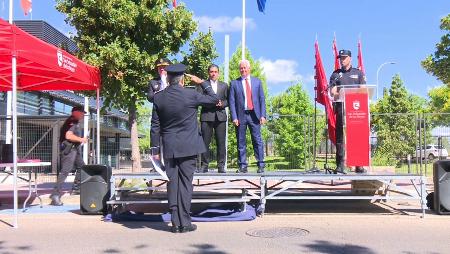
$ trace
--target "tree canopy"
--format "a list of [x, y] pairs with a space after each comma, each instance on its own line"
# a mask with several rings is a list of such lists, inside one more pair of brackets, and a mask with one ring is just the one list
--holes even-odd
[[436, 50], [433, 55], [429, 55], [425, 60], [422, 61], [422, 65], [427, 72], [435, 76], [439, 79], [445, 84], [450, 85], [450, 14], [449, 14], [441, 19], [440, 29], [444, 31], [444, 35], [441, 37], [441, 41], [436, 44]]

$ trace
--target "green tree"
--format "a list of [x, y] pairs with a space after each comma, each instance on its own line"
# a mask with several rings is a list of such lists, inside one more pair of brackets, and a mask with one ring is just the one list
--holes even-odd
[[190, 38], [196, 28], [196, 24], [193, 20], [193, 14], [182, 5], [174, 9], [169, 8], [169, 0], [117, 0], [103, 1], [87, 0], [83, 1], [65, 0], [57, 0], [57, 9], [67, 15], [66, 21], [78, 30], [74, 38], [80, 50], [79, 54], [82, 59], [93, 65], [100, 67], [102, 78], [102, 94], [105, 106], [113, 106], [128, 111], [131, 132], [133, 171], [140, 168], [140, 157], [138, 144], [137, 105], [144, 102], [149, 80], [154, 72], [153, 64], [158, 58], [177, 54], [180, 49]]
[[137, 119], [138, 123], [139, 143], [139, 150], [142, 152], [148, 152], [151, 146], [150, 141], [151, 116], [152, 108], [149, 102], [145, 102], [143, 105], [139, 104], [137, 107]]
[[372, 130], [376, 133], [377, 139], [377, 146], [373, 160], [374, 164], [379, 165], [397, 165], [406, 155], [414, 153], [417, 142], [416, 133], [416, 120], [417, 114], [423, 111], [426, 104], [424, 99], [414, 95], [409, 94], [398, 74], [393, 77], [391, 86], [388, 93], [384, 95], [382, 99], [372, 106]]
[[422, 65], [425, 70], [435, 76], [439, 79], [445, 84], [450, 84], [450, 14], [449, 14], [441, 19], [440, 29], [444, 31], [445, 33], [441, 38], [440, 42], [436, 44], [436, 50], [433, 55], [429, 55], [426, 59], [422, 61]]
[[450, 114], [449, 116], [450, 110], [450, 87], [447, 85], [441, 85], [443, 86], [436, 87], [432, 89], [427, 93], [430, 99], [429, 106], [429, 112], [432, 113], [432, 121], [435, 126], [447, 126], [449, 122]]
[[[314, 107], [309, 96], [304, 89], [302, 84], [299, 83], [288, 88], [287, 91], [272, 98], [273, 113], [279, 115], [270, 125], [272, 130], [275, 135], [275, 151], [289, 161], [291, 168], [299, 168], [305, 163], [306, 157], [311, 149], [312, 142], [305, 140], [312, 138], [308, 136], [303, 135], [307, 130], [309, 117], [313, 115], [314, 111]], [[323, 129], [324, 123], [321, 123], [317, 129], [319, 130]]]
[[212, 32], [208, 30], [208, 33], [199, 32], [198, 36], [190, 42], [189, 54], [185, 54], [183, 61], [184, 64], [188, 66], [188, 72], [201, 78], [206, 79], [208, 76], [208, 68], [214, 61], [218, 56], [215, 46], [215, 41], [214, 41]]
[[[263, 85], [264, 92], [266, 100], [266, 112], [269, 113], [269, 102], [267, 85], [266, 81], [266, 77], [263, 71], [263, 69], [259, 61], [254, 60], [248, 48], [246, 48], [245, 53], [245, 58], [250, 62], [251, 68], [251, 76], [256, 77], [260, 79]], [[228, 159], [228, 163], [236, 167], [237, 159], [237, 144], [235, 132], [235, 127], [230, 119], [228, 129], [228, 147], [227, 151], [229, 160]], [[231, 57], [229, 65], [229, 81], [236, 79], [241, 76], [239, 69], [239, 62], [241, 61], [242, 53], [242, 47], [238, 47]], [[253, 147], [252, 145], [249, 130], [246, 135], [247, 145], [247, 156], [253, 155]], [[267, 144], [269, 133], [266, 126], [262, 126], [262, 135], [264, 143]], [[220, 79], [223, 81], [223, 74]]]

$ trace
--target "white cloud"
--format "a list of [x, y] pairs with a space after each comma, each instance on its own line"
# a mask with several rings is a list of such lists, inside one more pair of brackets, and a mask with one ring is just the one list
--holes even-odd
[[[289, 82], [306, 81], [303, 76], [297, 73], [297, 69], [298, 63], [293, 60], [282, 59], [278, 59], [274, 61], [268, 59], [260, 58], [259, 60], [264, 70], [268, 83], [278, 83]], [[311, 78], [308, 75], [307, 79]]]
[[[198, 17], [193, 18], [198, 21], [199, 25], [199, 31], [208, 31], [209, 27], [213, 32], [237, 32], [242, 30], [242, 17], [235, 17], [223, 16], [215, 17], [203, 16]], [[246, 28], [250, 30], [256, 28], [256, 24], [254, 20], [250, 18], [246, 18]]]

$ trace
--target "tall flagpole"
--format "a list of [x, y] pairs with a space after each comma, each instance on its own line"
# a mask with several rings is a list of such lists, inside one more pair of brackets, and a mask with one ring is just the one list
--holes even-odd
[[[229, 41], [230, 37], [227, 33], [227, 35], [225, 35], [225, 39], [224, 66], [224, 81], [227, 85], [229, 82]], [[225, 150], [225, 161], [224, 170], [227, 171], [227, 167], [228, 159], [227, 161], [228, 151], [228, 127], [229, 111], [228, 107], [225, 109], [226, 111], [227, 118], [226, 123], [226, 131]]]
[[242, 60], [245, 60], [245, 56], [246, 40], [246, 0], [242, 0]]

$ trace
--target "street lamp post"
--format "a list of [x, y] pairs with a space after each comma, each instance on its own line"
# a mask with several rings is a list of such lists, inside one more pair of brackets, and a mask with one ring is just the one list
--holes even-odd
[[396, 64], [396, 62], [387, 62], [383, 63], [378, 67], [376, 77], [377, 94], [377, 101], [379, 97], [379, 73], [383, 66], [387, 65], [388, 64]]

